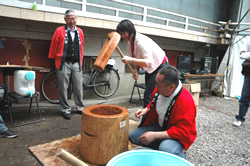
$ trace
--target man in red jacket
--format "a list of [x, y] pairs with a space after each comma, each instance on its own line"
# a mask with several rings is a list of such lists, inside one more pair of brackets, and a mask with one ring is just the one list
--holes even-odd
[[64, 17], [66, 25], [58, 27], [54, 33], [52, 38], [51, 43], [49, 54], [49, 58], [55, 59], [55, 63], [57, 76], [59, 85], [59, 97], [62, 114], [65, 119], [70, 120], [71, 118], [71, 108], [67, 101], [68, 97], [67, 95], [67, 91], [69, 84], [71, 78], [73, 88], [74, 98], [76, 106], [78, 113], [82, 114], [81, 113], [84, 106], [82, 101], [83, 97], [82, 76], [82, 72], [83, 50], [84, 36], [83, 32], [80, 28], [76, 27], [77, 18], [75, 10], [67, 10]]
[[182, 87], [182, 84], [179, 79], [179, 72], [175, 67], [171, 66], [167, 66], [160, 70], [156, 77], [156, 87], [152, 95], [151, 101], [147, 107], [143, 109], [138, 110], [134, 115], [139, 118], [139, 117], [143, 116], [140, 126], [130, 133], [129, 140], [133, 143], [138, 145], [160, 150], [174, 154], [183, 158], [186, 158], [185, 152], [191, 145], [195, 140], [197, 135], [196, 124], [195, 117], [196, 119], [196, 107], [193, 99], [190, 93], [186, 89]]

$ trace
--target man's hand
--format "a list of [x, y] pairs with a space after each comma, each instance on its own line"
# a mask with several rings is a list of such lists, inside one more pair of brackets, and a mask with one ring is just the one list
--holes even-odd
[[138, 109], [140, 110], [136, 111], [135, 115], [138, 119], [139, 118], [144, 115], [147, 114], [148, 110], [148, 108], [143, 108], [145, 109]]
[[171, 138], [166, 131], [150, 131], [146, 132], [141, 136], [138, 139], [139, 141], [145, 145], [147, 145], [156, 140], [163, 139], [167, 139]]
[[246, 51], [242, 51], [241, 50], [240, 55], [244, 53], [246, 53]]
[[152, 132], [150, 131], [143, 134], [143, 135], [138, 138], [138, 139], [142, 144], [147, 145], [154, 141], [156, 139], [155, 136], [155, 132]]
[[240, 52], [240, 59], [241, 59], [245, 60], [250, 61], [250, 52], [247, 52], [244, 51]]

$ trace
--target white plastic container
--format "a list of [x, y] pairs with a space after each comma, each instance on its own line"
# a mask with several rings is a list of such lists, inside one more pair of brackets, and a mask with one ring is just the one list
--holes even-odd
[[15, 92], [20, 95], [25, 96], [30, 95], [32, 98], [32, 96], [35, 92], [35, 73], [34, 71], [20, 70], [16, 70], [14, 73], [14, 92]]

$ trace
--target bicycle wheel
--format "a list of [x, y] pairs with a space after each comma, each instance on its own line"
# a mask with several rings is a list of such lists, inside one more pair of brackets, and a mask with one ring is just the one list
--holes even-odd
[[99, 97], [103, 97], [104, 98], [112, 96], [117, 90], [119, 86], [119, 82], [120, 80], [118, 72], [114, 69], [113, 68], [111, 69], [105, 68], [105, 70], [97, 73], [94, 78], [93, 82], [94, 86], [94, 91]]
[[[42, 94], [47, 101], [53, 104], [59, 104], [59, 97], [58, 86], [58, 82], [56, 74], [56, 71], [52, 71], [45, 75], [45, 76], [42, 81], [41, 88]], [[72, 93], [72, 85], [70, 82], [68, 90], [68, 97], [69, 99]]]

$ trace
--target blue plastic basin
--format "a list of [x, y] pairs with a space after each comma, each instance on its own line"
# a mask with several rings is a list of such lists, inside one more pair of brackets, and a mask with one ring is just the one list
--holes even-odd
[[172, 154], [165, 152], [154, 150], [133, 150], [125, 152], [124, 152], [112, 158], [107, 164], [107, 166], [193, 166], [193, 164], [186, 160], [182, 158]]

